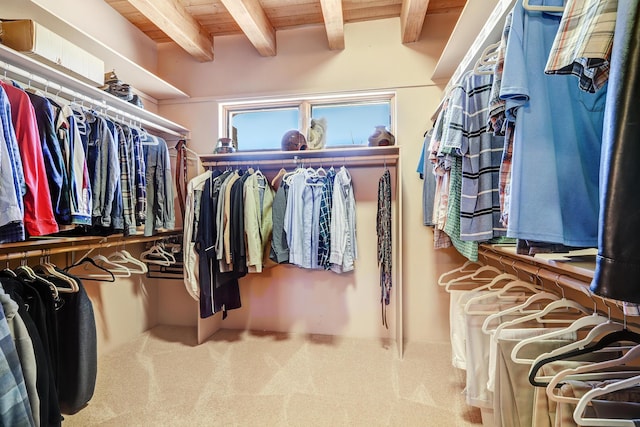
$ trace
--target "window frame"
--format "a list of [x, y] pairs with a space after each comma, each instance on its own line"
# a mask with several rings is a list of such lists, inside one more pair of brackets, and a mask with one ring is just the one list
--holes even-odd
[[[234, 113], [249, 111], [256, 111], [283, 108], [297, 108], [299, 112], [298, 130], [306, 137], [309, 133], [312, 106], [319, 107], [331, 105], [360, 104], [370, 104], [384, 102], [389, 104], [390, 124], [390, 132], [395, 135], [396, 131], [396, 91], [369, 91], [365, 92], [353, 92], [337, 94], [312, 95], [277, 98], [267, 97], [248, 99], [220, 101], [218, 107], [219, 119], [218, 138], [231, 138], [231, 118]], [[276, 151], [281, 149], [277, 146], [259, 149], [243, 150], [240, 147], [240, 151]]]

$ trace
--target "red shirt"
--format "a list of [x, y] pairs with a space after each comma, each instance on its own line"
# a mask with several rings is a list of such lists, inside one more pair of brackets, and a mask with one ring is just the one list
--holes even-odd
[[24, 224], [26, 232], [31, 236], [39, 236], [58, 232], [58, 226], [54, 216], [48, 182], [34, 109], [27, 94], [16, 87], [0, 82], [9, 99], [11, 110], [12, 121], [14, 126], [23, 167], [26, 187], [26, 193], [24, 197]]

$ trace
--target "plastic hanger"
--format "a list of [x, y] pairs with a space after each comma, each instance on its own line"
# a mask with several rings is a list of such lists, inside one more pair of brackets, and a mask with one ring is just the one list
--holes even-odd
[[[482, 282], [488, 282], [492, 280], [496, 276], [502, 273], [502, 271], [492, 266], [486, 265], [477, 269], [470, 274], [462, 276], [452, 279], [447, 282], [444, 289], [448, 292], [454, 288], [452, 287], [467, 286], [478, 286]], [[489, 273], [489, 277], [484, 277], [482, 276]]]
[[572, 375], [584, 373], [588, 373], [600, 370], [623, 366], [640, 358], [640, 345], [637, 345], [621, 357], [611, 360], [584, 365], [574, 368], [565, 369], [554, 376], [546, 387], [546, 391], [547, 395], [550, 399], [560, 403], [570, 403], [575, 404], [579, 402], [579, 399], [571, 397], [561, 396], [554, 393], [554, 390], [560, 386], [562, 380]]
[[[519, 305], [514, 306], [488, 316], [483, 323], [482, 327], [482, 331], [487, 334], [492, 334], [495, 330], [489, 329], [489, 327], [493, 321], [498, 320], [505, 315], [512, 314], [523, 313], [525, 309], [536, 303], [546, 300], [556, 301], [561, 298], [557, 295], [546, 291], [542, 291], [534, 294], [527, 299], [526, 301]], [[536, 313], [540, 311], [538, 310], [533, 312]]]
[[630, 426], [632, 427], [636, 425], [633, 420], [625, 419], [588, 418], [585, 418], [583, 414], [587, 406], [596, 398], [603, 395], [628, 388], [635, 387], [640, 385], [640, 374], [633, 377], [621, 380], [602, 387], [595, 388], [589, 391], [581, 397], [577, 404], [573, 414], [574, 421], [581, 426], [612, 427], [622, 426], [623, 427]]
[[518, 282], [523, 284], [527, 282], [520, 281], [518, 277], [512, 274], [508, 273], [501, 273], [493, 278], [487, 283], [478, 287], [473, 289], [474, 292], [488, 290], [498, 292], [503, 289], [502, 285], [506, 286], [514, 282]]
[[494, 66], [497, 62], [497, 51], [500, 46], [500, 42], [496, 42], [487, 46], [485, 48], [476, 62], [474, 66], [473, 73], [477, 75], [492, 75], [494, 72]]
[[575, 321], [575, 319], [557, 319], [553, 318], [549, 319], [542, 319], [546, 316], [560, 310], [575, 309], [585, 314], [589, 314], [592, 312], [580, 304], [570, 299], [563, 298], [547, 304], [542, 310], [509, 321], [503, 322], [496, 328], [495, 335], [499, 336], [501, 331], [504, 329], [534, 320], [540, 323], [550, 324], [551, 323], [571, 323]]
[[[532, 293], [536, 293], [544, 290], [528, 282], [525, 282], [518, 279], [516, 280], [512, 280], [502, 288], [471, 297], [466, 303], [464, 309], [465, 314], [474, 315], [491, 315], [495, 313], [495, 310], [489, 312], [473, 310], [472, 308], [474, 305], [482, 303], [484, 299], [495, 298], [511, 301], [515, 303], [515, 301], [530, 297]], [[476, 290], [478, 291], [483, 290], [484, 285]], [[470, 292], [477, 292], [474, 290]], [[499, 275], [496, 279], [500, 277]], [[511, 275], [509, 276], [516, 277]]]
[[596, 312], [590, 315], [581, 317], [576, 320], [567, 327], [559, 330], [552, 331], [548, 333], [538, 336], [526, 338], [517, 343], [512, 350], [511, 354], [511, 358], [513, 362], [521, 364], [531, 364], [535, 362], [535, 359], [527, 359], [518, 357], [518, 353], [521, 349], [529, 344], [562, 336], [569, 333], [577, 331], [586, 327], [593, 326], [608, 322], [608, 318], [597, 314]]
[[532, 11], [549, 12], [563, 12], [564, 10], [564, 6], [551, 6], [531, 5], [528, 0], [523, 0], [523, 8], [526, 10]]
[[119, 264], [113, 262], [106, 257], [102, 255], [97, 255], [93, 257], [95, 263], [113, 273], [115, 277], [131, 277], [131, 271], [126, 266]]
[[[529, 381], [533, 385], [539, 387], [546, 387], [549, 383], [537, 380], [536, 375], [540, 368], [546, 364], [561, 360], [569, 360], [578, 356], [602, 350], [609, 347], [612, 343], [631, 342], [636, 344], [640, 344], [640, 334], [631, 331], [627, 329], [623, 329], [614, 331], [604, 336], [597, 342], [590, 346], [579, 348], [549, 357], [545, 357], [534, 364], [530, 371]], [[614, 347], [615, 350], [620, 351], [621, 347]], [[602, 325], [608, 325], [606, 323]]]
[[74, 293], [79, 291], [79, 286], [75, 279], [67, 275], [56, 269], [55, 265], [49, 262], [41, 261], [39, 265], [34, 266], [33, 269], [39, 276], [47, 278], [52, 277], [58, 278], [68, 285], [68, 287], [55, 286], [60, 293]]
[[58, 288], [51, 282], [37, 275], [30, 267], [25, 264], [19, 266], [14, 270], [17, 276], [30, 282], [39, 283], [44, 284], [49, 287], [56, 301], [59, 297]]
[[445, 286], [447, 282], [451, 279], [453, 279], [448, 276], [460, 273], [467, 274], [474, 271], [478, 268], [483, 266], [483, 264], [477, 261], [470, 261], [468, 260], [461, 266], [441, 274], [438, 279], [438, 286]]
[[132, 273], [143, 274], [147, 273], [148, 269], [145, 263], [132, 256], [129, 252], [123, 249], [124, 250], [117, 251], [111, 254], [107, 257], [110, 261], [119, 265], [125, 265]]
[[176, 262], [175, 257], [170, 253], [166, 251], [159, 245], [155, 244], [148, 250], [141, 253], [140, 258], [143, 261], [149, 263], [167, 266], [170, 266]]
[[286, 169], [282, 168], [281, 168], [272, 180], [271, 182], [271, 186], [274, 187], [275, 187], [279, 179], [283, 178], [286, 173], [287, 173]]
[[[83, 257], [76, 263], [65, 268], [64, 271], [69, 273], [84, 280], [115, 282], [115, 275], [107, 269], [99, 265], [90, 257]], [[87, 272], [92, 265], [94, 267], [102, 273], [91, 272]], [[78, 272], [79, 267], [82, 267], [86, 273]], [[75, 270], [72, 274], [71, 270]]]

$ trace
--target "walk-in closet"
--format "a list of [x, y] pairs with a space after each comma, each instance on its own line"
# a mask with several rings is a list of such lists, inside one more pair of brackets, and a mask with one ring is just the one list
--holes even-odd
[[640, 424], [640, 308], [637, 181], [637, 116], [640, 15], [638, 1], [596, 0], [126, 0], [0, 0], [0, 391], [0, 426], [325, 426], [461, 426], [510, 427], [631, 426]]

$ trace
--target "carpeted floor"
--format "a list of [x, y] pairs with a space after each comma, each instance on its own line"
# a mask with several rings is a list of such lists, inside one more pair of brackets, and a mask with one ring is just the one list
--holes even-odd
[[481, 426], [480, 412], [464, 403], [464, 373], [451, 367], [449, 344], [410, 343], [406, 346], [404, 359], [399, 361], [395, 347], [375, 340], [343, 338], [320, 335], [297, 336], [278, 333], [262, 333], [221, 330], [205, 343], [197, 346], [194, 328], [160, 326], [142, 334], [135, 340], [99, 359], [96, 391], [89, 405], [74, 415], [66, 415], [63, 426], [309, 426]]

